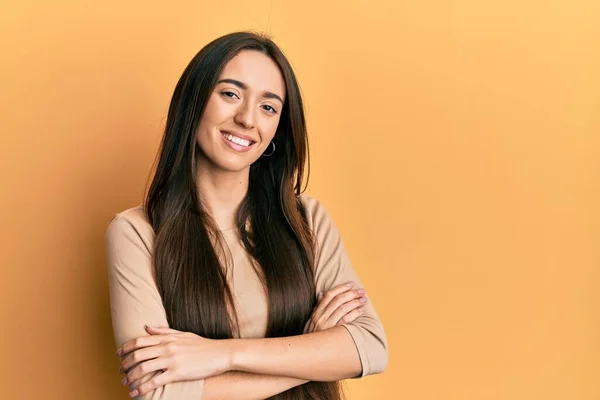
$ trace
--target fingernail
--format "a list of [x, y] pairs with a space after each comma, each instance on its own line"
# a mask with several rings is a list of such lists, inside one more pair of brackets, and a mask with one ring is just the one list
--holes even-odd
[[122, 354], [122, 349], [120, 348], [116, 351], [116, 355], [119, 356]]
[[138, 395], [138, 390], [136, 390], [138, 389], [134, 390], [131, 392], [129, 394], [130, 397], [134, 397]]
[[127, 377], [123, 378], [121, 382], [123, 384], [121, 385], [126, 385], [127, 383]]
[[360, 302], [365, 303], [367, 302], [367, 298], [365, 297], [361, 297], [360, 300]]
[[365, 292], [365, 290], [364, 289], [360, 289], [356, 291], [360, 294], [364, 294]]

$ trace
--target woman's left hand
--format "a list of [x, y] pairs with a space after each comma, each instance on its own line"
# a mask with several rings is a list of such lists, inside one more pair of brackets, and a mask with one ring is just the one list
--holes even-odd
[[[122, 383], [133, 389], [130, 393], [131, 397], [143, 395], [157, 388], [171, 382], [201, 379], [221, 374], [229, 370], [231, 365], [231, 351], [227, 340], [215, 340], [204, 338], [193, 333], [178, 331], [173, 329], [147, 326], [146, 330], [151, 336], [145, 336], [134, 339], [124, 344], [119, 350], [118, 356], [126, 356], [121, 363], [121, 372], [126, 374]], [[137, 381], [148, 374], [163, 370], [148, 381], [138, 385]]]

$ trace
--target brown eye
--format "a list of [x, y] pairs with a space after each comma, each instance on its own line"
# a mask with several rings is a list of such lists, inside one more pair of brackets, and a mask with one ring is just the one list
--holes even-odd
[[235, 93], [228, 91], [223, 91], [221, 92], [220, 92], [222, 96], [230, 98], [239, 98]]
[[272, 106], [268, 105], [264, 105], [263, 108], [264, 109], [270, 113], [275, 114], [277, 113], [277, 109], [276, 111]]

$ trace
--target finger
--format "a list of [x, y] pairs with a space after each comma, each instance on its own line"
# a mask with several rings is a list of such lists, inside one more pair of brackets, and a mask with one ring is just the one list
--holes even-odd
[[356, 308], [343, 316], [339, 320], [334, 326], [338, 326], [346, 324], [353, 322], [359, 317], [364, 314], [365, 308], [364, 304], [363, 306]]
[[340, 294], [350, 290], [354, 284], [353, 282], [349, 282], [334, 287], [324, 293], [321, 297], [321, 299], [312, 314], [315, 321], [319, 319], [325, 308], [333, 298]]
[[305, 334], [312, 331], [309, 329], [311, 328], [312, 322], [312, 318], [308, 318], [310, 319], [306, 322], [303, 332]]
[[130, 396], [141, 396], [146, 394], [154, 390], [159, 387], [163, 386], [169, 383], [173, 382], [172, 376], [167, 369], [166, 371], [158, 374], [150, 380], [140, 385], [140, 386], [130, 393]]
[[117, 355], [123, 356], [134, 351], [138, 349], [156, 345], [162, 343], [169, 335], [162, 334], [164, 335], [154, 335], [142, 336], [127, 342], [117, 351]]
[[157, 334], [175, 334], [182, 333], [184, 332], [180, 331], [166, 327], [157, 327], [148, 325], [144, 325], [147, 332], [154, 335]]
[[156, 358], [141, 363], [128, 372], [121, 382], [125, 385], [130, 385], [130, 387], [136, 387], [136, 381], [143, 378], [150, 373], [154, 373], [161, 370], [166, 369], [166, 364], [164, 359], [160, 358]]
[[327, 320], [326, 324], [330, 326], [336, 326], [340, 320], [350, 313], [364, 306], [367, 300], [366, 297], [360, 297], [362, 298], [352, 300], [343, 304], [335, 310]]
[[330, 301], [323, 311], [320, 317], [320, 321], [328, 320], [333, 313], [344, 304], [359, 298], [364, 297], [365, 293], [364, 289], [360, 289], [356, 290], [351, 290], [340, 294]]
[[142, 384], [148, 381], [153, 378], [156, 374], [162, 372], [162, 368], [160, 371], [155, 371], [151, 373], [149, 373], [143, 376], [143, 377], [128, 385], [130, 391], [132, 391]]
[[124, 372], [129, 373], [129, 370], [138, 364], [145, 361], [158, 357], [164, 353], [162, 349], [158, 346], [149, 347], [137, 350], [128, 355], [121, 363], [121, 372], [124, 373]]

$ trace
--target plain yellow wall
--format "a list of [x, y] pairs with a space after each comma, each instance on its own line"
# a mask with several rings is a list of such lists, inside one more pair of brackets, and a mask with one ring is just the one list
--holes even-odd
[[104, 232], [112, 214], [139, 203], [157, 147], [174, 85], [189, 60], [207, 42], [232, 30], [249, 29], [270, 32], [287, 54], [297, 72], [305, 96], [312, 148], [312, 172], [309, 193], [323, 200], [338, 223], [351, 257], [381, 316], [390, 340], [390, 366], [384, 374], [348, 383], [352, 399], [469, 400], [600, 399], [600, 220], [598, 210], [600, 202], [600, 4], [597, 0], [495, 1], [262, 1], [101, 2], [97, 1], [4, 1], [0, 6], [0, 183], [1, 264], [0, 399], [124, 399], [111, 331], [104, 250]]

